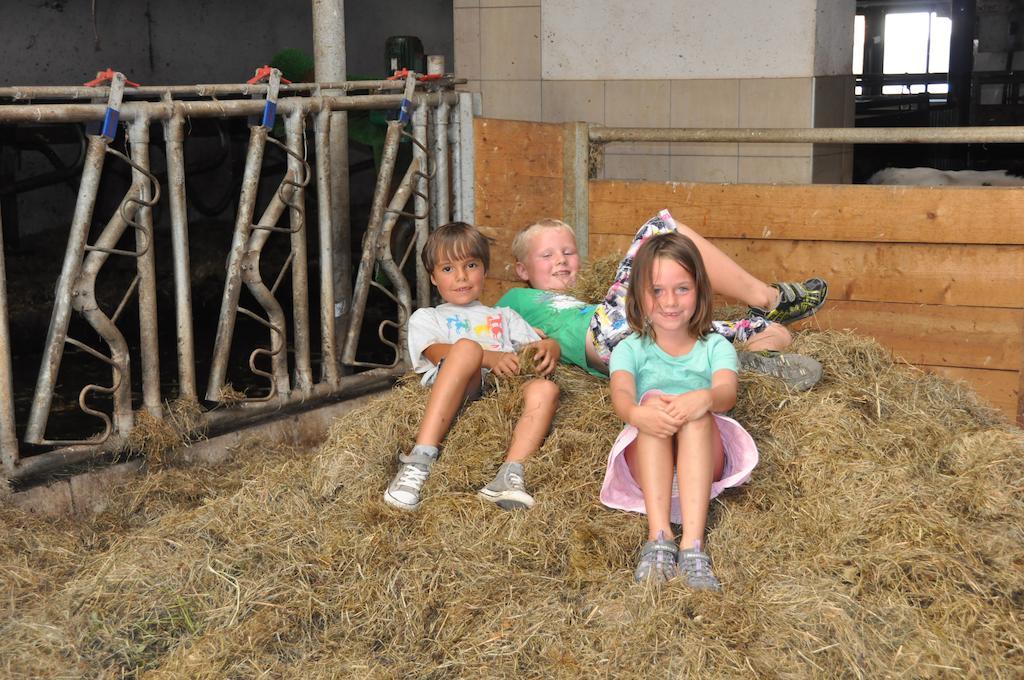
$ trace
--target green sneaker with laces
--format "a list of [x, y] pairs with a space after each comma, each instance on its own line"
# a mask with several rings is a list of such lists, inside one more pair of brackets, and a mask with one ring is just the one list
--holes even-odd
[[786, 325], [808, 317], [816, 313], [826, 301], [828, 289], [827, 283], [823, 279], [817, 278], [812, 278], [802, 282], [783, 282], [771, 283], [772, 287], [779, 291], [779, 304], [771, 310], [754, 307], [750, 307], [750, 314], [762, 317], [770, 321]]

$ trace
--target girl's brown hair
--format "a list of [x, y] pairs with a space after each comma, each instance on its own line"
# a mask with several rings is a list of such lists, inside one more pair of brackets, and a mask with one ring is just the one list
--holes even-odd
[[712, 314], [712, 291], [703, 260], [695, 244], [686, 236], [676, 232], [668, 232], [648, 238], [640, 247], [635, 255], [632, 267], [630, 287], [626, 297], [627, 320], [632, 330], [643, 336], [654, 334], [648, 320], [648, 313], [643, 307], [644, 292], [652, 292], [653, 268], [656, 260], [663, 257], [680, 265], [693, 276], [696, 286], [697, 303], [687, 328], [692, 336], [700, 339], [711, 330]]
[[421, 255], [422, 262], [427, 271], [432, 273], [439, 260], [446, 256], [453, 259], [475, 258], [481, 260], [486, 272], [489, 268], [490, 261], [489, 252], [489, 240], [475, 227], [463, 222], [452, 222], [439, 227], [429, 235]]

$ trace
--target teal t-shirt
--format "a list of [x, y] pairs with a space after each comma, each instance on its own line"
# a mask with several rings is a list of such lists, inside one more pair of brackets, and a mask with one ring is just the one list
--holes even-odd
[[730, 370], [737, 373], [738, 363], [736, 351], [727, 339], [717, 333], [710, 333], [698, 341], [688, 354], [676, 357], [668, 355], [650, 338], [632, 334], [617, 345], [612, 352], [609, 368], [611, 374], [618, 370], [629, 372], [635, 377], [637, 399], [652, 388], [671, 394], [680, 394], [695, 390], [710, 388], [712, 375], [719, 370]]
[[514, 288], [507, 291], [494, 306], [507, 307], [517, 312], [533, 327], [541, 329], [548, 337], [557, 341], [561, 349], [561, 360], [583, 368], [592, 374], [603, 377], [603, 374], [589, 367], [586, 358], [586, 340], [589, 324], [597, 305], [587, 304], [569, 295], [530, 288]]

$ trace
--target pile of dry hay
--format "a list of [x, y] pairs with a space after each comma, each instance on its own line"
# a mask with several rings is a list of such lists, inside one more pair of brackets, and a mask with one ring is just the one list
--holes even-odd
[[1021, 608], [1024, 603], [1024, 483], [1021, 472], [1024, 437], [963, 388], [899, 364], [872, 342], [828, 331], [801, 336], [797, 347], [825, 364], [825, 380], [811, 392], [795, 395], [767, 377], [743, 376], [737, 416], [761, 446], [761, 464], [748, 486], [727, 493], [713, 504], [708, 542], [725, 595], [696, 594], [675, 583], [661, 588], [633, 585], [630, 575], [646, 530], [643, 517], [604, 509], [597, 500], [607, 450], [618, 429], [603, 382], [562, 367], [555, 377], [565, 390], [554, 431], [526, 471], [538, 506], [527, 512], [507, 513], [474, 497], [496, 469], [513, 423], [518, 394], [510, 382], [468, 407], [454, 428], [415, 515], [391, 510], [380, 501], [398, 449], [411, 443], [426, 393], [412, 380], [337, 422], [316, 456], [291, 451], [249, 452], [230, 472], [163, 470], [129, 493], [114, 509], [86, 523], [40, 520], [1, 509], [4, 619], [0, 624], [0, 672], [9, 676], [166, 677], [422, 677], [733, 676], [1020, 676], [1024, 671]]

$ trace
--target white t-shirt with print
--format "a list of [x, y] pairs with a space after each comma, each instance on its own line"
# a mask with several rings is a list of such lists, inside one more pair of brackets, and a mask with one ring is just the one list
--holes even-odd
[[418, 309], [410, 317], [408, 327], [409, 354], [415, 371], [424, 374], [422, 382], [426, 386], [432, 383], [439, 367], [422, 354], [424, 350], [434, 344], [454, 344], [458, 339], [466, 338], [476, 341], [486, 350], [504, 352], [519, 351], [524, 345], [541, 340], [536, 331], [516, 312], [506, 307], [488, 307], [477, 301], [467, 305], [443, 304], [436, 307]]

